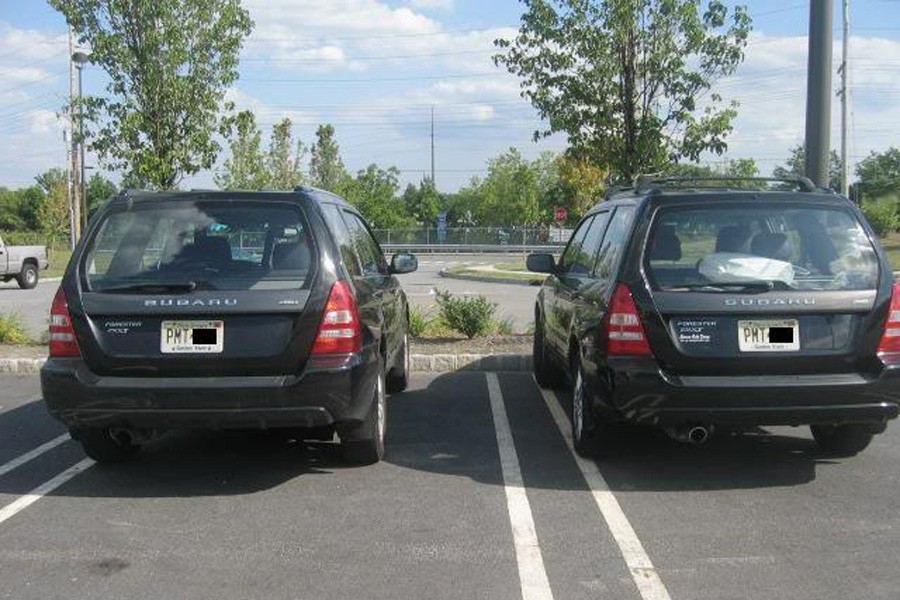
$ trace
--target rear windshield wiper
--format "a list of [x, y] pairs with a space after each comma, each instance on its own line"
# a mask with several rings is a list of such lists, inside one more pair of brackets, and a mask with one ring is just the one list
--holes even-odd
[[765, 281], [756, 281], [740, 282], [693, 284], [677, 285], [664, 287], [664, 291], [695, 291], [715, 293], [732, 293], [736, 292], [755, 293], [763, 293], [775, 290], [787, 290], [794, 289], [782, 281], [769, 280]]
[[194, 291], [199, 285], [193, 281], [187, 281], [185, 282], [147, 282], [128, 284], [103, 288], [94, 291], [105, 293], [152, 293], [169, 294], [188, 293]]

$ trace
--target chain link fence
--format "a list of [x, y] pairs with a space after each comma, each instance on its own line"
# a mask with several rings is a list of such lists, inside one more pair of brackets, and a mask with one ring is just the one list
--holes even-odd
[[564, 245], [571, 235], [572, 229], [552, 227], [455, 227], [442, 230], [431, 228], [396, 229], [376, 229], [372, 231], [381, 244], [437, 245], [506, 245], [515, 246]]

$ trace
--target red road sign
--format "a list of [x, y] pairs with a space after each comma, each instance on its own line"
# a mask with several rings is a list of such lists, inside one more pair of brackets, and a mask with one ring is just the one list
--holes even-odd
[[567, 220], [568, 214], [567, 209], [563, 207], [556, 207], [554, 211], [555, 220], [558, 222], [563, 222]]

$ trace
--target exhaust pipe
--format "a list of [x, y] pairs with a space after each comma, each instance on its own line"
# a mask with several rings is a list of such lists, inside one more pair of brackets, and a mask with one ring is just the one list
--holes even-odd
[[709, 431], [705, 427], [701, 426], [696, 426], [691, 428], [688, 432], [688, 438], [690, 442], [696, 445], [700, 445], [707, 441], [709, 435]]
[[712, 427], [708, 427], [700, 425], [694, 425], [690, 426], [677, 428], [667, 428], [666, 431], [671, 439], [684, 443], [688, 443], [696, 445], [700, 445], [706, 442], [710, 435]]

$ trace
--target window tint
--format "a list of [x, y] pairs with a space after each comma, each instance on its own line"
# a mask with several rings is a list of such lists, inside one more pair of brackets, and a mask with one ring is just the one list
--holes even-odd
[[594, 217], [589, 217], [583, 221], [574, 233], [560, 261], [560, 272], [563, 273], [571, 272], [573, 267], [577, 262], [580, 255], [583, 243]]
[[348, 271], [353, 275], [361, 275], [361, 267], [352, 243], [351, 236], [346, 224], [342, 218], [340, 208], [334, 204], [322, 204], [321, 206], [327, 223], [339, 247], [343, 262]]
[[620, 207], [615, 212], [611, 219], [603, 240], [595, 271], [595, 275], [602, 280], [609, 280], [614, 275], [626, 244], [635, 208], [627, 207]]
[[250, 289], [294, 289], [304, 285], [312, 268], [312, 247], [308, 238], [306, 224], [298, 208], [272, 203], [213, 202], [196, 203], [161, 203], [108, 213], [97, 234], [89, 242], [83, 261], [89, 287], [95, 291], [126, 285], [193, 282], [201, 289], [235, 290]]
[[609, 214], [607, 211], [596, 215], [591, 223], [575, 260], [570, 270], [571, 273], [587, 275], [592, 273], [599, 249], [601, 245], [608, 220]]
[[348, 226], [353, 244], [361, 261], [363, 275], [375, 275], [387, 273], [387, 265], [380, 247], [361, 218], [354, 213], [344, 210], [344, 217]]
[[649, 273], [656, 287], [677, 289], [686, 286], [772, 282], [784, 289], [809, 290], [854, 290], [873, 289], [877, 284], [878, 262], [873, 248], [855, 216], [845, 209], [811, 207], [807, 205], [786, 205], [779, 202], [779, 206], [739, 205], [715, 205], [703, 208], [675, 207], [660, 211], [653, 226], [648, 248]]

